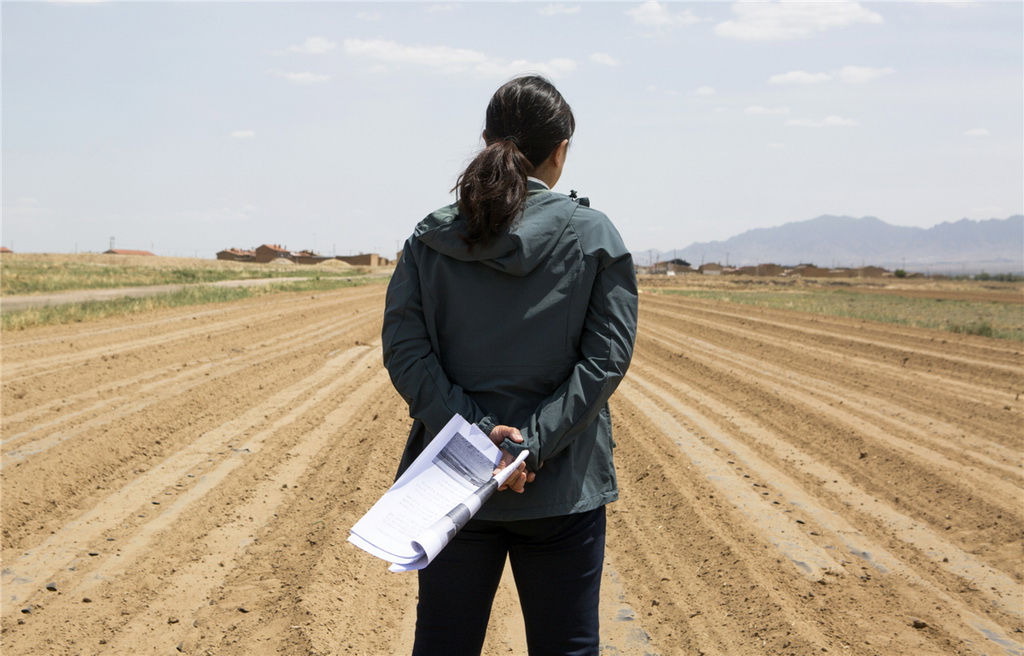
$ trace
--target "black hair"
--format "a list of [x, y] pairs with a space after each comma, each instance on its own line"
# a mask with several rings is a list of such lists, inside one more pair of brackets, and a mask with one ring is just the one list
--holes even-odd
[[539, 76], [524, 76], [509, 81], [495, 92], [487, 106], [484, 136], [486, 146], [472, 161], [457, 180], [458, 209], [468, 223], [466, 241], [471, 247], [478, 243], [488, 243], [509, 227], [521, 212], [527, 196], [527, 176], [539, 165], [544, 162], [563, 141], [571, 138], [575, 129], [575, 121], [571, 108], [558, 91], [548, 80]]

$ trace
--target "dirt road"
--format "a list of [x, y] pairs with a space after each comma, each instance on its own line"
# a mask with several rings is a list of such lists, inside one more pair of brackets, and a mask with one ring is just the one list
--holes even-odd
[[[608, 562], [604, 590], [605, 655], [889, 655], [1023, 654], [1024, 513], [1021, 464], [1024, 357], [1019, 343], [693, 300], [666, 294], [644, 294], [635, 363], [613, 402], [622, 500], [610, 506]], [[407, 654], [412, 634], [416, 582], [346, 543], [348, 529], [390, 483], [407, 428], [407, 416], [379, 361], [382, 285], [326, 293], [285, 295], [2, 335], [3, 653], [8, 656], [50, 654]], [[485, 654], [525, 653], [512, 585], [503, 583]]]
[[[106, 301], [129, 297], [135, 298], [174, 293], [195, 285], [191, 284], [170, 284], [166, 285], [154, 285], [139, 287], [109, 288], [89, 290], [76, 290], [52, 294], [24, 295], [10, 296], [0, 299], [0, 311], [9, 312], [32, 308], [96, 301]], [[210, 286], [235, 288], [308, 280], [306, 277], [290, 277], [230, 280], [205, 283]]]

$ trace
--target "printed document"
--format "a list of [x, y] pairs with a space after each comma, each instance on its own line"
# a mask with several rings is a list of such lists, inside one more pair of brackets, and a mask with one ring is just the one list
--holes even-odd
[[390, 571], [407, 571], [424, 568], [434, 558], [528, 455], [525, 450], [512, 464], [494, 475], [494, 471], [502, 453], [483, 432], [456, 414], [397, 481], [351, 529], [349, 541], [368, 552], [391, 563]]

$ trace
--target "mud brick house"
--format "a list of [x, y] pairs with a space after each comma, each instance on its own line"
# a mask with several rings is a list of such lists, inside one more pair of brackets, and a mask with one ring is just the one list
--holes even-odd
[[736, 275], [753, 276], [780, 276], [787, 270], [779, 265], [771, 263], [763, 264], [740, 267], [734, 272]]
[[292, 260], [298, 264], [317, 264], [326, 260], [333, 259], [333, 257], [318, 255], [308, 250], [297, 252], [292, 254]]
[[294, 261], [294, 257], [292, 253], [285, 248], [278, 245], [271, 245], [265, 244], [256, 248], [254, 254], [254, 261], [258, 263], [267, 263], [282, 258], [286, 259], [290, 261]]
[[255, 252], [251, 250], [236, 249], [232, 248], [220, 251], [216, 254], [216, 258], [219, 260], [251, 262], [255, 261]]
[[382, 266], [391, 263], [386, 259], [374, 253], [370, 254], [363, 254], [352, 256], [336, 256], [334, 259], [345, 262], [352, 265], [361, 266]]

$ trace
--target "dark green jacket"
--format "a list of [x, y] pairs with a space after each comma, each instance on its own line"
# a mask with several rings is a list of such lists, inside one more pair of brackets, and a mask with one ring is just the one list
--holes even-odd
[[[637, 322], [637, 290], [632, 258], [607, 216], [532, 182], [522, 217], [491, 245], [469, 249], [462, 240], [466, 225], [454, 206], [443, 207], [420, 222], [408, 240], [388, 289], [382, 336], [384, 362], [414, 421], [399, 471], [403, 471], [456, 412], [488, 433], [498, 423], [519, 427], [531, 454], [526, 464], [538, 474], [523, 494], [504, 492], [493, 495], [477, 515], [478, 519], [513, 520], [561, 515], [591, 510], [618, 498], [612, 455], [613, 443], [607, 401], [626, 372], [632, 354]], [[504, 446], [514, 452], [522, 448], [507, 441]]]

